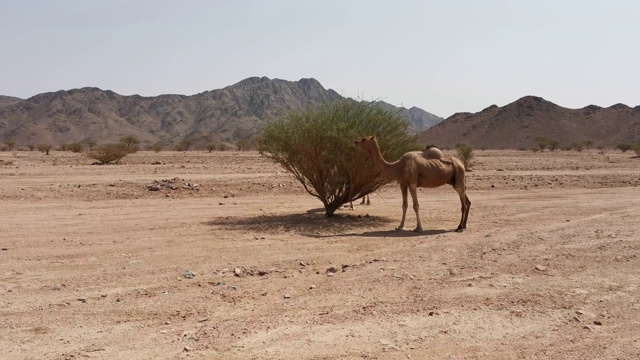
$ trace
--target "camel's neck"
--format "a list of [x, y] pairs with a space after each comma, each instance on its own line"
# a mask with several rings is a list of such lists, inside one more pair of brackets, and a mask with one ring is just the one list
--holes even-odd
[[390, 168], [391, 168], [391, 164], [385, 160], [382, 156], [380, 149], [377, 143], [375, 143], [366, 149], [370, 156], [377, 170], [381, 172], [385, 177], [390, 177], [391, 173]]

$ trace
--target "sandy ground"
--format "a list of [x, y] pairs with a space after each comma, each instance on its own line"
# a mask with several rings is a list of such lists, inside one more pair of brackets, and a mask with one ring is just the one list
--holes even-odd
[[[393, 230], [401, 218], [399, 186], [390, 185], [371, 195], [372, 205], [340, 210], [334, 218], [326, 219], [319, 201], [305, 194], [292, 177], [254, 152], [203, 153], [143, 152], [126, 157], [119, 166], [95, 166], [82, 154], [55, 152], [48, 156], [34, 152], [0, 153], [0, 359], [559, 359], [640, 359], [640, 188], [640, 159], [613, 151], [603, 155], [592, 152], [539, 153], [508, 151], [477, 151], [475, 170], [468, 174], [468, 193], [472, 203], [467, 232], [452, 233], [459, 221], [460, 206], [457, 194], [448, 186], [419, 192], [424, 233]], [[407, 220], [408, 230], [416, 224], [410, 207]]]

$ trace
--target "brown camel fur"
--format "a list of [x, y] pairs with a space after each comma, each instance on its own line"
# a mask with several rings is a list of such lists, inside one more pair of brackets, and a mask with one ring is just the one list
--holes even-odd
[[[442, 151], [433, 145], [427, 145], [423, 151], [423, 156], [428, 159], [443, 159], [444, 155], [443, 155]], [[362, 197], [362, 202], [361, 200], [360, 205], [370, 205], [370, 199], [369, 195], [366, 195]], [[350, 205], [350, 210], [354, 210], [353, 202], [351, 202]]]
[[447, 160], [441, 157], [432, 159], [426, 157], [425, 152], [433, 148], [428, 148], [423, 151], [414, 151], [406, 153], [398, 160], [392, 163], [387, 162], [382, 156], [375, 136], [369, 136], [353, 142], [358, 146], [368, 152], [376, 168], [381, 174], [389, 179], [399, 181], [402, 194], [402, 207], [403, 211], [401, 223], [397, 228], [398, 231], [404, 227], [406, 212], [408, 207], [407, 190], [411, 193], [413, 208], [416, 214], [417, 224], [414, 231], [418, 232], [423, 231], [419, 215], [419, 205], [417, 197], [417, 187], [428, 188], [435, 188], [447, 184], [452, 185], [460, 197], [462, 214], [460, 223], [456, 231], [461, 232], [465, 229], [471, 203], [465, 192], [465, 169], [461, 161], [454, 157]]

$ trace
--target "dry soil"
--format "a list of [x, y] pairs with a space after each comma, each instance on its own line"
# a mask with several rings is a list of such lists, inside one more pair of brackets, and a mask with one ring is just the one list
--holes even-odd
[[618, 152], [599, 154], [593, 150], [580, 152], [477, 151], [477, 162], [467, 181], [472, 206], [466, 232], [454, 233], [460, 217], [459, 197], [449, 186], [419, 192], [424, 233], [411, 232], [416, 218], [409, 207], [406, 230], [395, 231], [401, 215], [399, 186], [392, 184], [371, 195], [372, 206], [356, 205], [355, 210], [340, 209], [334, 218], [325, 218], [320, 201], [308, 195], [287, 172], [252, 152], [142, 152], [127, 156], [120, 165], [96, 166], [83, 154], [54, 152], [48, 156], [34, 152], [0, 153], [0, 359], [572, 359], [640, 359], [640, 214], [640, 159]]

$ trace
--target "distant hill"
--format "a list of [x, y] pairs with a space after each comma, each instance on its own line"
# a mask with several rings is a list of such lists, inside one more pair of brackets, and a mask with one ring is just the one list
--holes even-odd
[[[301, 109], [307, 106], [341, 98], [339, 94], [330, 89], [325, 89], [316, 79], [303, 79], [294, 82], [263, 77], [252, 77], [222, 89], [208, 91], [194, 95], [162, 95], [154, 97], [143, 97], [138, 95], [124, 96], [111, 91], [91, 87], [46, 93], [0, 107], [0, 140], [14, 140], [20, 145], [34, 144], [46, 142], [57, 145], [69, 142], [85, 142], [91, 140], [99, 143], [116, 141], [123, 136], [132, 135], [147, 143], [161, 142], [170, 146], [188, 137], [196, 146], [220, 142], [234, 143], [239, 140], [253, 138], [263, 125], [280, 117], [292, 110]], [[384, 104], [406, 115], [416, 133], [423, 130], [442, 119], [417, 108], [405, 109]]]
[[19, 102], [23, 101], [24, 100], [19, 98], [8, 96], [6, 96], [0, 95], [0, 107], [8, 105], [12, 105]]
[[457, 113], [420, 134], [421, 142], [451, 148], [457, 143], [468, 143], [477, 148], [529, 148], [535, 146], [534, 138], [544, 136], [557, 141], [565, 145], [586, 140], [594, 140], [594, 146], [612, 147], [623, 142], [640, 144], [640, 106], [632, 108], [620, 103], [607, 108], [591, 105], [578, 109], [570, 109], [562, 107], [538, 97], [526, 96], [510, 104], [500, 107], [493, 105], [477, 113]]

